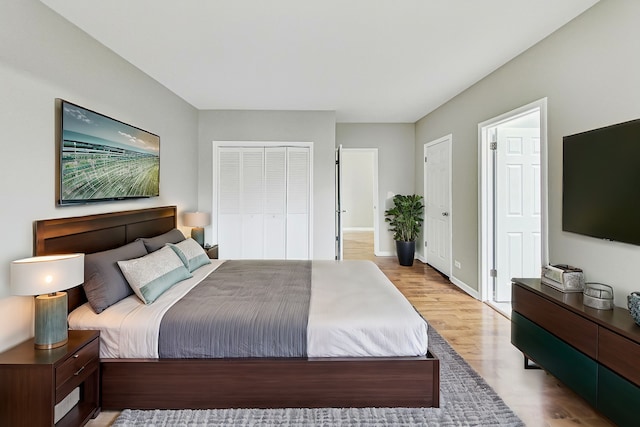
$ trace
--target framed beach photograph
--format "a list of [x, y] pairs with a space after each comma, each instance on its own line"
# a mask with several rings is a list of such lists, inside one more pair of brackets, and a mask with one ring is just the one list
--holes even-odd
[[57, 139], [57, 182], [56, 197], [58, 205], [67, 205], [151, 197], [159, 196], [160, 164], [160, 136], [64, 100], [57, 100], [59, 105], [59, 127]]

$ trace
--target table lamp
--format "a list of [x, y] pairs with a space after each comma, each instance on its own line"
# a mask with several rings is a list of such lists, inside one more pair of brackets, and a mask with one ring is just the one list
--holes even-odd
[[16, 260], [11, 263], [11, 285], [12, 293], [16, 295], [35, 295], [35, 329], [34, 344], [36, 349], [51, 349], [63, 346], [67, 343], [67, 293], [62, 291], [83, 283], [84, 279], [84, 254], [74, 254], [41, 256]]
[[203, 227], [210, 224], [210, 214], [203, 212], [186, 212], [183, 217], [183, 221], [185, 226], [193, 227], [191, 231], [191, 237], [202, 246], [204, 246], [204, 229]]

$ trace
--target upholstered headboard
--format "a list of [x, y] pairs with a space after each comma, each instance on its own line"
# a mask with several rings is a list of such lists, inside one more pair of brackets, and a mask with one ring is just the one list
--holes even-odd
[[[176, 206], [169, 206], [83, 216], [34, 221], [34, 252], [35, 256], [80, 252], [85, 253], [92, 253], [115, 248], [131, 242], [140, 237], [151, 237], [168, 231], [177, 227]], [[86, 301], [86, 297], [81, 286], [67, 290], [69, 311], [74, 309]]]

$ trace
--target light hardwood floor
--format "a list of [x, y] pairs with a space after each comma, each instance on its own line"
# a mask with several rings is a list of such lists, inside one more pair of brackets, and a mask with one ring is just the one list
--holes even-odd
[[400, 267], [395, 257], [374, 257], [373, 252], [373, 233], [352, 232], [345, 234], [344, 259], [368, 259], [374, 261], [398, 288], [420, 312], [434, 329], [448, 341], [451, 345], [487, 382], [529, 427], [548, 426], [552, 427], [569, 426], [610, 426], [614, 425], [588, 405], [585, 401], [543, 370], [523, 370], [523, 355], [510, 342], [510, 320], [490, 307], [466, 294], [431, 267], [417, 260], [412, 267]]
[[[542, 370], [523, 370], [523, 355], [510, 344], [510, 321], [487, 305], [471, 297], [452, 284], [434, 269], [417, 260], [412, 267], [400, 267], [395, 257], [374, 257], [373, 252], [373, 242], [372, 233], [362, 232], [345, 233], [344, 259], [369, 259], [376, 263], [381, 269], [427, 320], [451, 345], [487, 382], [528, 426], [536, 427], [541, 426], [557, 427], [574, 426], [614, 426], [609, 421], [598, 413], [583, 400], [553, 377]], [[96, 419], [88, 423], [89, 427], [103, 427], [111, 425], [118, 412], [104, 412]]]

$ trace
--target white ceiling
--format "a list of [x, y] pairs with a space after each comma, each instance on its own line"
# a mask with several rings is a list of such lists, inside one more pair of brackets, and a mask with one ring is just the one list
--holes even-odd
[[597, 0], [160, 0], [40, 0], [45, 4], [198, 109], [307, 110], [336, 110], [337, 122], [414, 122], [518, 55], [593, 5]]

